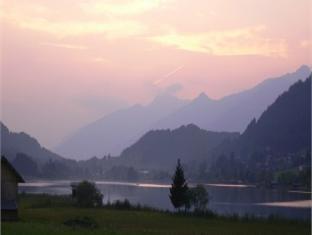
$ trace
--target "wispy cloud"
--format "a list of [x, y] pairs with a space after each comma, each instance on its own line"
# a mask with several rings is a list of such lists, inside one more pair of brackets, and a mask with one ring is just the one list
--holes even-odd
[[14, 5], [9, 7], [3, 7], [0, 13], [1, 18], [8, 22], [15, 25], [19, 28], [48, 33], [59, 38], [74, 36], [97, 34], [102, 34], [107, 38], [121, 38], [140, 34], [145, 31], [145, 25], [139, 21], [120, 19], [92, 19], [92, 17], [86, 19], [81, 17], [76, 17], [65, 19], [57, 19], [57, 13], [53, 9], [49, 10], [43, 6], [30, 7]]
[[303, 48], [310, 48], [310, 46], [312, 50], [312, 40], [303, 40], [300, 42], [300, 46]]
[[184, 66], [180, 66], [167, 73], [162, 77], [153, 82], [153, 85], [157, 86], [158, 85], [165, 81], [165, 80], [175, 74], [182, 69], [183, 69]]
[[107, 58], [101, 57], [95, 57], [91, 59], [93, 60], [92, 61], [99, 63], [105, 63], [106, 64], [110, 62]]
[[183, 68], [185, 66], [180, 66], [176, 68], [163, 76], [165, 78], [172, 76], [174, 74]]
[[77, 50], [84, 50], [89, 49], [85, 46], [81, 45], [68, 44], [58, 43], [48, 42], [44, 42], [46, 43], [41, 43], [41, 45], [54, 47], [63, 48]]
[[94, 14], [99, 14], [119, 16], [128, 16], [140, 14], [154, 9], [160, 7], [162, 3], [168, 2], [168, 0], [129, 0], [124, 2], [116, 3], [116, 1], [104, 2], [106, 1], [99, 1], [97, 0], [97, 1], [81, 3], [80, 6], [83, 11], [87, 13]]
[[37, 18], [33, 19], [17, 20], [16, 23], [22, 28], [34, 30], [44, 32], [55, 35], [60, 38], [71, 36], [75, 36], [93, 34], [104, 34], [108, 38], [116, 38], [125, 37], [138, 34], [144, 31], [144, 26], [138, 23], [139, 22], [127, 21], [99, 22], [85, 21], [72, 21], [56, 22], [52, 22], [46, 19], [42, 18]]
[[218, 31], [210, 31], [202, 33], [197, 33], [191, 34], [171, 32], [172, 33], [151, 37], [148, 39], [166, 46], [169, 46], [188, 51], [206, 53], [219, 56], [236, 55], [250, 55], [273, 56], [283, 57], [287, 56], [287, 45], [286, 40], [269, 38], [262, 35], [266, 31], [266, 26], [257, 26], [253, 27]]
[[[67, 17], [59, 18], [56, 10], [40, 4], [20, 4], [16, 3], [5, 7], [2, 11], [2, 17], [21, 28], [50, 34], [59, 39], [70, 37], [76, 37], [88, 35], [100, 35], [104, 39], [113, 39], [134, 37], [138, 37], [142, 40], [152, 41], [158, 44], [192, 52], [203, 53], [220, 56], [237, 55], [253, 55], [287, 57], [288, 46], [285, 39], [273, 38], [269, 36], [265, 26], [257, 26], [234, 29], [209, 31], [205, 30], [194, 32], [179, 30], [177, 26], [168, 22], [159, 21], [159, 27], [163, 29], [163, 33], [159, 34], [148, 21], [139, 20], [136, 16], [168, 4], [171, 0], [143, 0], [103, 1], [95, 0], [91, 1], [77, 2], [71, 13], [71, 17]], [[62, 46], [69, 49], [66, 45]]]
[[[17, 1], [11, 4], [7, 3], [1, 12], [1, 17], [20, 28], [50, 34], [58, 39], [62, 39], [68, 37], [79, 37], [89, 35], [100, 35], [102, 39], [114, 39], [136, 37], [149, 42], [154, 42], [156, 46], [162, 45], [176, 49], [219, 56], [229, 56], [254, 55], [276, 57], [288, 57], [288, 44], [286, 39], [272, 37], [265, 26], [261, 25], [223, 30], [211, 30], [203, 29], [192, 32], [188, 27], [186, 31], [175, 22], [170, 22], [168, 15], [165, 21], [160, 19], [156, 30], [153, 21], [143, 20], [136, 16], [171, 4], [178, 7], [178, 1], [170, 0], [109, 0], [105, 1], [95, 0], [89, 1], [78, 1], [73, 5], [73, 9], [69, 15], [64, 17], [65, 14], [59, 14], [57, 9], [49, 7], [43, 3], [21, 4]], [[310, 46], [309, 42], [302, 42], [301, 47]], [[207, 14], [213, 14], [216, 10], [210, 10]], [[204, 20], [206, 14], [199, 13]], [[70, 48], [63, 44], [63, 48]], [[72, 47], [71, 49], [80, 49]]]

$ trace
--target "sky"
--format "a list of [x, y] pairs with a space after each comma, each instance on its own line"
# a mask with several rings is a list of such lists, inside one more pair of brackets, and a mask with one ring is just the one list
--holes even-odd
[[312, 43], [312, 1], [307, 0], [155, 0], [3, 0], [0, 4], [1, 34], [1, 119], [12, 131], [24, 131], [37, 138], [44, 146], [53, 147], [74, 130], [107, 114], [136, 103], [146, 104], [156, 96], [167, 92], [184, 99], [192, 99], [202, 92], [215, 99], [252, 87], [265, 79], [294, 71], [302, 64], [311, 65]]

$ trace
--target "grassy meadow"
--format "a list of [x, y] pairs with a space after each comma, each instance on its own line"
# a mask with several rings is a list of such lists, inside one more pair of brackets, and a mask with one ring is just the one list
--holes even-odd
[[[142, 208], [118, 209], [113, 207], [95, 208], [78, 208], [74, 207], [69, 197], [40, 195], [35, 196], [27, 195], [23, 195], [20, 199], [19, 221], [15, 222], [2, 222], [1, 231], [4, 235], [75, 235], [102, 234], [121, 235], [129, 234], [138, 235], [158, 234], [165, 235], [193, 235], [198, 234], [202, 235], [206, 234], [213, 235], [232, 235], [254, 234], [291, 235], [310, 234], [310, 224], [303, 222], [276, 220], [246, 219], [241, 219], [233, 217], [228, 218], [215, 216], [197, 216], [177, 214], [166, 212], [155, 211]], [[82, 220], [82, 223], [75, 223], [79, 220], [78, 221]]]

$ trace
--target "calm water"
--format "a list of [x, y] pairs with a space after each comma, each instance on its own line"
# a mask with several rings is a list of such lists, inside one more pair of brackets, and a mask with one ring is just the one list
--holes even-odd
[[[306, 219], [310, 219], [311, 201], [311, 193], [298, 191], [287, 191], [260, 189], [253, 186], [243, 185], [206, 184], [206, 186], [211, 198], [208, 207], [220, 214], [231, 214], [236, 213], [241, 215], [248, 214], [252, 214], [258, 216], [267, 216], [273, 214], [289, 218]], [[105, 202], [109, 201], [122, 200], [127, 198], [131, 203], [138, 203], [156, 208], [173, 210], [168, 194], [170, 185], [162, 184], [135, 183], [119, 182], [97, 181], [96, 184], [103, 194]], [[19, 192], [36, 193], [61, 194], [71, 194], [70, 181], [46, 181], [44, 182], [33, 182], [20, 185]]]

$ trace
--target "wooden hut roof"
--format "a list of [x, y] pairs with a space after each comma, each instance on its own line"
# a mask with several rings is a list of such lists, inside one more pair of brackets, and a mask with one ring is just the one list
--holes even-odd
[[1, 156], [1, 165], [5, 165], [6, 166], [10, 169], [17, 179], [18, 183], [25, 183], [25, 181], [22, 177], [11, 164], [4, 156]]

